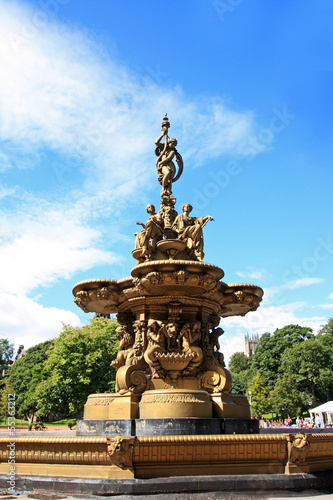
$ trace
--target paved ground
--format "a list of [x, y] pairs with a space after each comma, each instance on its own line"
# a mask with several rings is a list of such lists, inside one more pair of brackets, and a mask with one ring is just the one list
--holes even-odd
[[[204, 493], [192, 493], [184, 494], [184, 493], [156, 495], [119, 495], [111, 496], [109, 500], [198, 500], [253, 500], [251, 499], [280, 500], [294, 499], [301, 500], [333, 500], [333, 494], [323, 494], [315, 490], [309, 490], [299, 493], [286, 492], [285, 494], [280, 492], [276, 493], [262, 493], [258, 492], [257, 494], [244, 492], [240, 493], [231, 493], [233, 492], [219, 493], [210, 492]], [[16, 496], [8, 495], [0, 495], [0, 499], [10, 499], [29, 500], [33, 499], [42, 500], [55, 500], [59, 499], [70, 500], [105, 500], [106, 496], [80, 495], [75, 496], [56, 494], [49, 492], [42, 492], [38, 493], [23, 493]]]

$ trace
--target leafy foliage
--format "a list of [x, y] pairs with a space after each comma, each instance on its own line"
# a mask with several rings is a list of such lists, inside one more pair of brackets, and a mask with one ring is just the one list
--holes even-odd
[[304, 408], [304, 401], [306, 401], [306, 395], [297, 389], [295, 378], [289, 374], [285, 373], [281, 376], [279, 375], [276, 383], [274, 389], [271, 394], [271, 404], [274, 412], [281, 414], [282, 418], [285, 419], [289, 415], [300, 415]]
[[270, 401], [268, 385], [258, 372], [253, 379], [248, 389], [247, 393], [248, 397], [251, 390], [251, 406], [252, 414], [262, 415], [271, 411], [271, 401]]
[[272, 411], [282, 414], [284, 418], [289, 414], [294, 416], [312, 407], [333, 399], [333, 319], [330, 319], [321, 329], [316, 337], [310, 328], [292, 325], [276, 330], [273, 334], [267, 333], [262, 336], [254, 356], [248, 358], [242, 353], [236, 353], [231, 357], [229, 365], [233, 380], [232, 393], [248, 393], [250, 389], [252, 393], [252, 412], [260, 414], [267, 412], [270, 407]]
[[230, 358], [229, 365], [229, 369], [231, 372], [240, 374], [250, 368], [251, 362], [251, 358], [249, 358], [242, 352], [235, 352]]
[[333, 399], [333, 374], [332, 370], [333, 362], [333, 331], [325, 327], [325, 333], [320, 332], [317, 336], [299, 344], [295, 344], [292, 348], [286, 349], [282, 357], [281, 370], [293, 377], [294, 382], [294, 386], [298, 391], [303, 393], [303, 408], [307, 409], [310, 405], [316, 405], [324, 402]]
[[14, 345], [7, 340], [9, 339], [1, 338], [0, 341], [0, 373], [4, 370], [5, 370], [12, 364], [12, 360], [14, 351]]
[[245, 394], [248, 387], [255, 374], [253, 374], [252, 365], [252, 359], [245, 356], [244, 352], [235, 352], [231, 357], [229, 363], [229, 369], [231, 373], [232, 377], [232, 383], [231, 394]]
[[36, 388], [46, 377], [43, 367], [44, 362], [47, 358], [47, 353], [52, 345], [52, 341], [47, 341], [28, 349], [25, 356], [17, 361], [8, 371], [8, 376], [6, 380], [6, 393], [10, 392], [16, 394], [16, 410], [19, 415], [31, 421], [36, 411], [37, 403]]
[[294, 345], [315, 337], [313, 336], [312, 329], [305, 327], [301, 327], [297, 325], [289, 325], [277, 330], [272, 334], [266, 333], [261, 337], [254, 356], [253, 363], [253, 368], [260, 373], [268, 385], [269, 390], [273, 390], [279, 374], [281, 374], [281, 365], [282, 357], [286, 349], [293, 347]]
[[54, 344], [50, 350], [48, 358], [44, 364], [46, 379], [37, 387], [38, 410], [43, 413], [62, 414], [66, 416], [75, 415], [83, 411], [83, 408], [89, 394], [94, 393], [113, 392], [115, 383], [115, 371], [109, 364], [115, 358], [118, 344], [116, 330], [118, 324], [114, 321], [103, 318], [94, 318], [89, 325], [79, 328], [74, 328], [70, 326], [65, 326], [59, 337], [55, 339]]
[[326, 324], [320, 329], [318, 335], [321, 336], [327, 335], [329, 337], [333, 340], [333, 320], [331, 317]]

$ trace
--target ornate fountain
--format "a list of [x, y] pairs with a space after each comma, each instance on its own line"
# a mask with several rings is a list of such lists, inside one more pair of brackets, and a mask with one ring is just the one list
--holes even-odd
[[[171, 185], [180, 177], [183, 167], [182, 159], [176, 149], [177, 140], [168, 138], [169, 120], [165, 117], [162, 124], [162, 133], [156, 142], [158, 179], [162, 186], [160, 211], [156, 213], [152, 204], [147, 207], [149, 218], [137, 234], [133, 256], [137, 260], [130, 277], [120, 280], [89, 280], [76, 284], [73, 290], [76, 304], [85, 311], [103, 314], [117, 313], [120, 344], [117, 356], [112, 364], [117, 369], [115, 393], [93, 394], [88, 397], [84, 412], [84, 420], [79, 422], [76, 437], [0, 436], [0, 485], [8, 489], [8, 478], [14, 478], [18, 489], [65, 491], [104, 495], [173, 493], [177, 491], [195, 492], [258, 489], [258, 483], [265, 490], [332, 487], [333, 451], [333, 434], [258, 434], [257, 421], [250, 420], [250, 408], [245, 395], [230, 395], [231, 377], [225, 366], [219, 343], [223, 331], [219, 326], [222, 317], [245, 314], [258, 308], [263, 292], [258, 286], [245, 284], [227, 284], [222, 281], [224, 273], [219, 267], [204, 262], [202, 228], [212, 217], [190, 217], [191, 205], [183, 205], [182, 214], [177, 213]], [[13, 444], [15, 448], [14, 474], [11, 456]]]
[[102, 434], [106, 435], [161, 432], [156, 428], [156, 419], [164, 419], [171, 434], [170, 420], [182, 419], [184, 434], [197, 432], [208, 418], [211, 424], [229, 419], [242, 420], [244, 432], [255, 432], [247, 398], [243, 395], [230, 395], [231, 375], [225, 367], [223, 355], [220, 351], [219, 338], [224, 332], [219, 326], [221, 318], [245, 314], [258, 308], [264, 291], [252, 284], [227, 284], [221, 280], [225, 274], [221, 268], [203, 261], [204, 253], [203, 227], [214, 218], [208, 216], [197, 218], [190, 215], [193, 206], [185, 202], [179, 215], [175, 208], [176, 200], [172, 193], [173, 183], [179, 179], [183, 170], [183, 160], [176, 148], [177, 140], [168, 136], [169, 121], [166, 115], [163, 120], [161, 133], [155, 142], [156, 163], [158, 180], [162, 187], [160, 209], [157, 214], [153, 205], [149, 204], [146, 209], [149, 216], [145, 223], [137, 222], [143, 229], [135, 234], [135, 248], [131, 254], [137, 260], [130, 277], [119, 280], [88, 280], [76, 284], [73, 289], [76, 304], [86, 312], [96, 312], [104, 315], [117, 313], [120, 349], [112, 365], [117, 369], [115, 394], [90, 395], [85, 406], [84, 418], [78, 429], [78, 435]]

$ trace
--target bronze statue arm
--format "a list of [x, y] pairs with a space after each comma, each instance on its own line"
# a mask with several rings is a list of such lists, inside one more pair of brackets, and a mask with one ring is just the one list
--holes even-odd
[[161, 139], [164, 137], [165, 133], [165, 131], [163, 131], [161, 135], [156, 139], [155, 143], [156, 145], [160, 144]]
[[198, 218], [195, 220], [195, 224], [200, 225], [198, 226], [204, 227], [208, 221], [214, 221], [213, 217], [209, 216], [204, 216], [206, 217]]

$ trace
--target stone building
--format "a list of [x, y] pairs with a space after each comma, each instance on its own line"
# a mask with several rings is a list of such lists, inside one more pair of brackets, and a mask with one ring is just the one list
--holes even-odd
[[259, 334], [254, 334], [253, 336], [249, 336], [247, 333], [245, 336], [245, 354], [248, 358], [254, 355], [256, 348], [259, 342]]

